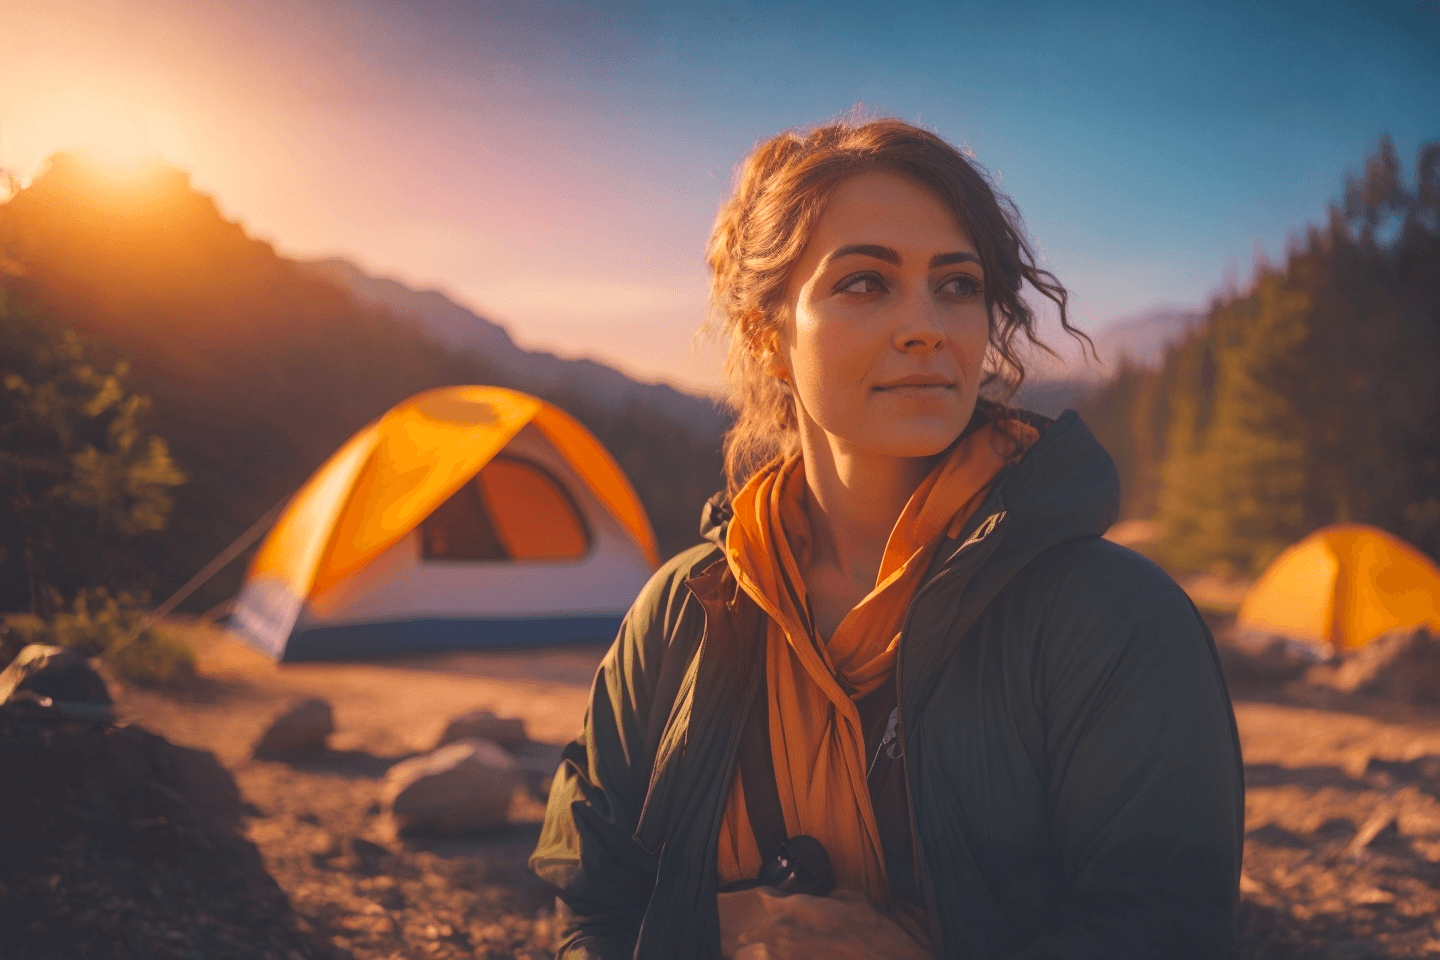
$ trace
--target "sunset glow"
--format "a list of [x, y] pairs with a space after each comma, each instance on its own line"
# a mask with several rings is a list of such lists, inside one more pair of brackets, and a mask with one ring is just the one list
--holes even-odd
[[1420, 92], [1440, 84], [1433, 23], [1375, 16], [1362, 23], [1327, 7], [1305, 21], [1282, 57], [1263, 46], [1280, 14], [1257, 9], [1228, 18], [1135, 20], [1106, 13], [1084, 21], [1058, 10], [1030, 18], [1002, 12], [963, 24], [969, 50], [960, 62], [938, 38], [950, 35], [948, 13], [922, 31], [860, 29], [862, 10], [845, 5], [748, 21], [719, 9], [542, 2], [537, 4], [344, 2], [223, 4], [215, 0], [17, 0], [0, 35], [0, 165], [27, 183], [55, 150], [82, 148], [122, 179], [147, 155], [184, 169], [226, 214], [291, 257], [345, 256], [372, 273], [442, 290], [508, 328], [521, 345], [595, 358], [643, 376], [714, 389], [720, 382], [718, 355], [696, 355], [691, 340], [705, 313], [704, 241], [735, 164], [759, 137], [843, 113], [858, 104], [920, 122], [971, 148], [1013, 196], [1049, 266], [1071, 290], [1078, 321], [1089, 330], [1159, 303], [1202, 304], [1225, 271], [1247, 270], [1256, 246], [1276, 254], [1296, 225], [1321, 215], [1348, 164], [1387, 130], [1405, 159], [1437, 128]]

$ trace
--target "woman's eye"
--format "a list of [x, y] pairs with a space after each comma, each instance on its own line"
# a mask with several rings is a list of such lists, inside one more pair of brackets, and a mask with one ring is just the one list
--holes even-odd
[[855, 294], [867, 294], [882, 291], [884, 286], [880, 278], [872, 273], [864, 273], [850, 276], [842, 280], [836, 287], [836, 292]]
[[971, 298], [979, 295], [983, 289], [983, 283], [979, 278], [966, 274], [961, 274], [948, 279], [941, 286], [938, 292], [967, 298]]

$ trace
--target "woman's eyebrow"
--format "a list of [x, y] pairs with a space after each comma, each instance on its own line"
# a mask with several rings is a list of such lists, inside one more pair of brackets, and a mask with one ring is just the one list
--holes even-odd
[[897, 251], [891, 248], [875, 244], [851, 244], [841, 246], [824, 258], [823, 266], [846, 256], [855, 255], [862, 255], [879, 259], [898, 266], [901, 262], [901, 256]]
[[981, 262], [977, 255], [967, 252], [955, 252], [951, 253], [936, 254], [929, 261], [930, 268], [960, 263], [974, 263], [980, 266]]
[[[839, 247], [824, 258], [822, 268], [837, 260], [849, 255], [863, 255], [884, 261], [899, 266], [902, 261], [900, 254], [892, 248], [876, 244], [852, 244]], [[981, 264], [977, 255], [967, 252], [952, 252], [933, 255], [929, 262], [930, 268], [966, 262]]]

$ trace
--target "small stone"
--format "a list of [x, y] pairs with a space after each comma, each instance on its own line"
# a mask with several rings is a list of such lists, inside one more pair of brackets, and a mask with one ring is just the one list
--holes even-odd
[[321, 830], [312, 835], [306, 845], [308, 852], [314, 857], [321, 859], [326, 859], [336, 856], [340, 853], [340, 844], [337, 838], [327, 831]]
[[384, 846], [360, 837], [351, 837], [349, 843], [350, 849], [357, 858], [371, 865], [376, 865], [392, 855], [390, 850]]
[[1345, 850], [1342, 856], [1349, 857], [1356, 856], [1377, 838], [1384, 831], [1388, 828], [1394, 828], [1396, 823], [1396, 817], [1393, 811], [1383, 808], [1376, 811], [1360, 828]]
[[475, 710], [450, 720], [436, 745], [437, 749], [453, 742], [464, 739], [482, 739], [492, 741], [506, 748], [512, 748], [528, 742], [523, 718], [501, 717], [489, 710]]
[[254, 747], [253, 755], [258, 758], [288, 758], [321, 752], [325, 747], [325, 741], [334, 728], [332, 709], [328, 701], [317, 696], [295, 701], [274, 719]]
[[1369, 887], [1356, 892], [1352, 899], [1355, 904], [1359, 905], [1380, 906], [1392, 904], [1398, 899], [1394, 894], [1377, 887]]
[[506, 823], [511, 799], [519, 780], [516, 761], [493, 741], [472, 738], [459, 740], [431, 753], [411, 758], [392, 767], [381, 785], [381, 795], [398, 829], [449, 833], [492, 828]]

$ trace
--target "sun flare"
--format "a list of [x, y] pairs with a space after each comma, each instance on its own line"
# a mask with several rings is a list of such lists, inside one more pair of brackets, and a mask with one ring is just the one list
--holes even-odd
[[84, 159], [97, 173], [119, 185], [143, 181], [162, 161], [181, 162], [184, 145], [174, 115], [155, 104], [129, 97], [106, 94], [88, 86], [82, 89], [66, 89], [29, 105], [21, 136], [11, 145], [32, 156], [37, 166], [46, 157], [61, 151]]

